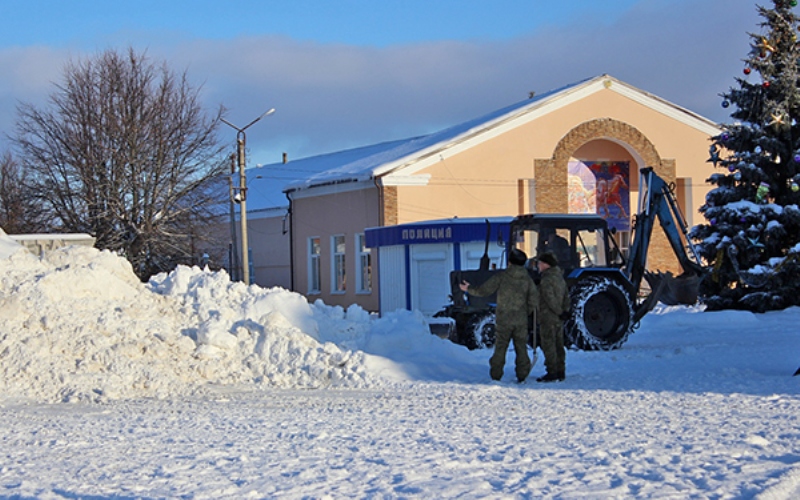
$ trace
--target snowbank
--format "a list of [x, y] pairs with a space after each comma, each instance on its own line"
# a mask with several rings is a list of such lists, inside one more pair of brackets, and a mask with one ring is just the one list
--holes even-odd
[[302, 296], [280, 288], [264, 289], [231, 281], [226, 273], [184, 267], [153, 277], [147, 285], [139, 282], [127, 261], [107, 251], [75, 246], [54, 250], [41, 259], [29, 253], [2, 233], [0, 243], [0, 351], [0, 397], [32, 399], [39, 401], [88, 401], [142, 397], [168, 398], [221, 385], [245, 385], [274, 388], [371, 387], [385, 382], [376, 372], [392, 373], [391, 363], [365, 355], [362, 349], [378, 352], [389, 349], [420, 348], [408, 335], [409, 331], [424, 344], [433, 341], [420, 316], [400, 313], [377, 321], [357, 305], [346, 311], [320, 303], [310, 304]]

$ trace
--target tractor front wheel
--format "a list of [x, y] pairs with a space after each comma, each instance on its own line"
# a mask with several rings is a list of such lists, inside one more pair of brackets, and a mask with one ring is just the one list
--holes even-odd
[[470, 321], [467, 326], [467, 330], [470, 334], [472, 338], [470, 343], [474, 345], [478, 348], [490, 348], [494, 346], [496, 338], [495, 327], [496, 329], [496, 317], [494, 312], [486, 312], [486, 313], [475, 315]]

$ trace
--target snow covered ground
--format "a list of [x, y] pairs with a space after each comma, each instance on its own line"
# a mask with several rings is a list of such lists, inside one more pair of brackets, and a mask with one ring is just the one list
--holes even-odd
[[[567, 353], [567, 381], [555, 384], [514, 384], [511, 352], [504, 381], [489, 383], [487, 351], [470, 351], [429, 334], [421, 316], [402, 311], [377, 320], [355, 306], [346, 310], [315, 303], [281, 289], [266, 290], [230, 282], [225, 274], [182, 268], [141, 285], [122, 258], [80, 246], [53, 252], [41, 261], [0, 235], [0, 498], [747, 498], [800, 499], [800, 377], [790, 376], [800, 365], [800, 308], [758, 315], [741, 312], [702, 312], [701, 308], [657, 307], [619, 351]], [[533, 375], [544, 371], [540, 355]]]

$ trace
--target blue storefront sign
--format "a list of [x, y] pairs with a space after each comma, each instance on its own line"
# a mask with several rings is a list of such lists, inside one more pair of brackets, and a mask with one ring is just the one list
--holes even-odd
[[[377, 248], [386, 246], [399, 245], [446, 243], [456, 243], [482, 241], [486, 239], [487, 219], [472, 218], [464, 219], [455, 218], [444, 220], [429, 221], [365, 229], [366, 246], [370, 248]], [[490, 241], [507, 241], [511, 217], [496, 217], [488, 219], [490, 232]]]

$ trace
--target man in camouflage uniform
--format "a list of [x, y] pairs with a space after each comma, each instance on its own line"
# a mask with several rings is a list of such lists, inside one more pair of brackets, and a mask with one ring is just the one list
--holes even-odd
[[565, 377], [565, 357], [563, 321], [562, 315], [570, 309], [570, 300], [562, 269], [558, 265], [558, 260], [552, 252], [544, 252], [537, 258], [537, 266], [541, 276], [539, 288], [539, 305], [540, 341], [545, 358], [545, 365], [547, 372], [544, 376], [537, 378], [538, 382], [564, 381]]
[[462, 291], [477, 296], [489, 296], [497, 291], [496, 322], [496, 338], [493, 355], [490, 359], [490, 375], [493, 380], [500, 380], [503, 374], [508, 345], [513, 341], [516, 356], [515, 369], [518, 382], [523, 382], [531, 371], [531, 362], [527, 352], [528, 326], [528, 317], [533, 314], [538, 303], [538, 294], [536, 286], [524, 266], [527, 260], [526, 254], [518, 249], [513, 249], [509, 256], [509, 265], [507, 269], [494, 275], [481, 285], [473, 288], [465, 280], [459, 285]]

